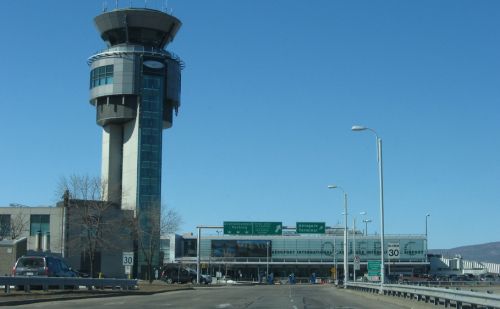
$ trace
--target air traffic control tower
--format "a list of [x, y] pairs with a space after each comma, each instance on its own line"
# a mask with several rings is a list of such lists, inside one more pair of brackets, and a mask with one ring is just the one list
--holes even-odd
[[173, 40], [181, 25], [180, 21], [173, 16], [157, 10], [137, 8], [126, 8], [102, 13], [93, 20], [107, 48], [90, 57], [88, 61], [90, 68], [90, 103], [96, 107], [96, 122], [103, 127], [102, 146], [102, 165], [101, 178], [104, 184], [103, 198], [121, 205], [122, 209], [134, 210], [140, 226], [147, 229], [159, 224], [160, 216], [162, 152], [162, 130], [172, 126], [173, 112], [177, 113], [180, 103], [182, 60], [164, 49]]

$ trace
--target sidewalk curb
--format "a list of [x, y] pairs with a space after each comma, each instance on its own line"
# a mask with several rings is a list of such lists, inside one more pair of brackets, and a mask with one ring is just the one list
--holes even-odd
[[132, 296], [145, 295], [145, 296], [154, 294], [170, 292], [186, 290], [193, 290], [193, 287], [184, 287], [186, 288], [172, 289], [163, 289], [155, 291], [142, 291], [138, 290], [134, 291], [113, 291], [102, 293], [97, 294], [76, 295], [72, 296], [64, 297], [57, 296], [53, 298], [39, 298], [16, 300], [12, 300], [2, 301], [0, 296], [0, 306], [15, 306], [36, 303], [71, 300], [93, 298], [99, 298], [121, 296]]

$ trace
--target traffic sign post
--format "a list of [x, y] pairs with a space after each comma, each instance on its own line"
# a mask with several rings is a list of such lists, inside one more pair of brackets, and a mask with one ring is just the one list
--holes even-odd
[[391, 260], [398, 260], [400, 256], [400, 244], [398, 243], [388, 243], [387, 252], [389, 262], [388, 265], [388, 270], [389, 276], [391, 273], [390, 267], [391, 263]]
[[125, 273], [128, 277], [130, 280], [131, 270], [134, 263], [134, 252], [123, 252], [122, 263], [125, 269]]
[[134, 262], [134, 256], [133, 252], [123, 252], [123, 257], [122, 261], [124, 266], [128, 266], [126, 265], [132, 266]]
[[372, 261], [368, 261], [367, 267], [368, 269], [368, 276], [372, 277], [375, 276], [380, 276], [381, 274], [381, 262], [378, 260], [373, 261], [372, 259]]
[[399, 243], [390, 243], [389, 242], [387, 251], [388, 253], [388, 259], [399, 259], [400, 255], [400, 247]]
[[354, 269], [356, 270], [360, 270], [360, 258], [357, 254], [354, 258]]
[[296, 225], [296, 232], [300, 234], [324, 234], [325, 232], [325, 223], [323, 222], [297, 222]]

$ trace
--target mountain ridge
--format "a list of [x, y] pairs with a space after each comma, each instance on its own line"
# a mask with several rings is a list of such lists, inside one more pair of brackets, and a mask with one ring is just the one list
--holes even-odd
[[496, 242], [493, 242], [481, 244], [473, 245], [462, 246], [449, 249], [429, 249], [429, 254], [440, 254], [444, 257], [451, 258], [455, 257], [456, 255], [460, 255], [464, 259], [473, 261], [482, 262], [496, 263], [500, 264], [500, 241]]

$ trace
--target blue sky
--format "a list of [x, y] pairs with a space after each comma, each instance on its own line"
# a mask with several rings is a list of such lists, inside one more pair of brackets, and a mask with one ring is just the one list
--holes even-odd
[[[172, 128], [164, 131], [162, 202], [179, 212], [185, 221], [180, 232], [195, 232], [195, 225], [218, 225], [225, 221], [280, 221], [292, 227], [298, 221], [324, 221], [329, 225], [342, 223], [342, 191], [326, 189], [328, 184], [339, 184], [349, 193], [349, 214], [374, 220], [368, 225], [369, 234], [379, 230], [379, 195], [375, 137], [369, 132], [351, 132], [350, 127], [356, 123], [375, 129], [384, 142], [385, 230], [386, 234], [424, 234], [425, 216], [429, 212], [429, 248], [440, 248], [499, 241], [500, 229], [500, 8], [499, 1], [296, 1], [292, 0], [256, 1], [193, 1], [169, 0], [168, 7], [184, 24], [169, 48], [187, 63], [182, 76], [182, 106]], [[57, 199], [54, 192], [60, 177], [75, 174], [100, 175], [101, 129], [95, 122], [95, 110], [89, 103], [87, 57], [105, 47], [93, 25], [93, 17], [101, 13], [103, 1], [26, 1], [0, 1], [3, 46], [0, 52], [0, 83], [2, 87], [0, 122], [0, 204], [53, 205]], [[147, 0], [148, 8], [161, 8], [165, 1]], [[134, 6], [144, 6], [144, 1], [132, 1]], [[120, 0], [120, 6], [128, 5], [129, 1]], [[116, 1], [108, 1], [111, 10]]]

